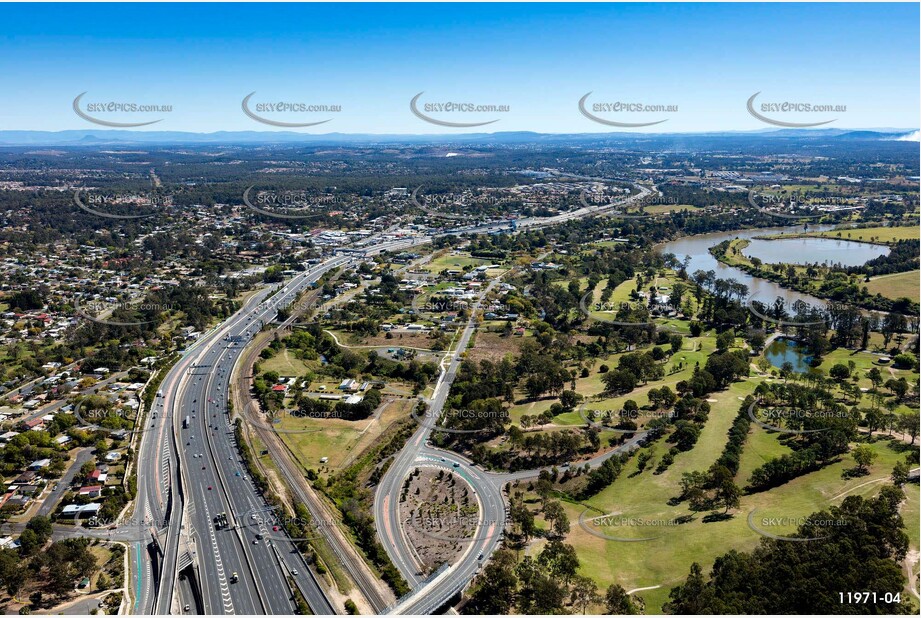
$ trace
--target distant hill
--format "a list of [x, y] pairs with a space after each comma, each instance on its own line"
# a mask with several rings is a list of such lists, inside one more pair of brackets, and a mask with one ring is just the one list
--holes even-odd
[[628, 133], [624, 132], [565, 134], [553, 134], [530, 132], [508, 132], [428, 135], [408, 134], [350, 134], [340, 133], [312, 134], [287, 131], [226, 131], [207, 133], [172, 131], [142, 131], [82, 129], [55, 132], [39, 131], [0, 131], [0, 145], [17, 146], [60, 146], [136, 144], [283, 144], [303, 143], [308, 144], [438, 144], [450, 143], [474, 145], [544, 143], [570, 144], [577, 143], [627, 142], [639, 140], [669, 140], [703, 138], [716, 139], [723, 138], [823, 140], [835, 139], [858, 140], [892, 140], [917, 141], [918, 129], [895, 129], [875, 130], [853, 129], [795, 129], [685, 133]]

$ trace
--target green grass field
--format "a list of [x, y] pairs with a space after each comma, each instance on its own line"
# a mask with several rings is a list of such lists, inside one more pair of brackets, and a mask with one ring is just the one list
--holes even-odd
[[[793, 521], [837, 503], [849, 494], [872, 496], [888, 479], [893, 465], [906, 455], [889, 444], [899, 444], [880, 437], [869, 445], [878, 455], [868, 476], [851, 479], [842, 477], [842, 472], [855, 466], [849, 454], [821, 470], [803, 476], [771, 490], [741, 497], [741, 505], [730, 519], [706, 523], [702, 520], [707, 513], [691, 513], [686, 503], [671, 507], [667, 501], [680, 493], [681, 474], [696, 470], [705, 471], [722, 452], [728, 431], [744, 399], [762, 380], [775, 378], [755, 375], [732, 384], [728, 389], [711, 394], [711, 413], [693, 450], [679, 453], [670, 467], [662, 474], [652, 474], [669, 445], [660, 442], [652, 447], [653, 460], [638, 474], [635, 457], [613, 484], [583, 504], [563, 503], [573, 525], [565, 541], [575, 546], [581, 562], [580, 572], [595, 579], [602, 591], [613, 582], [627, 589], [661, 586], [637, 593], [646, 601], [646, 613], [659, 613], [671, 587], [683, 581], [695, 560], [708, 572], [715, 558], [731, 550], [751, 551], [763, 537], [747, 525], [750, 512], [755, 525], [775, 535], [793, 532], [796, 525], [780, 526], [770, 520], [781, 517]], [[685, 358], [686, 369], [621, 396], [589, 401], [585, 409], [620, 409], [626, 399], [634, 399], [641, 406], [648, 404], [648, 388], [673, 385], [691, 374], [695, 361], [704, 362], [716, 345], [712, 336], [685, 340], [685, 346], [674, 358]], [[791, 451], [778, 436], [753, 424], [742, 455], [736, 482], [744, 487], [753, 470], [772, 458]], [[877, 355], [840, 349], [826, 355], [820, 368], [825, 372], [836, 363], [854, 361], [859, 386], [871, 386], [865, 372], [876, 365]], [[648, 525], [625, 524], [619, 518], [597, 530], [620, 539], [653, 539], [630, 542], [602, 539], [587, 532], [578, 522], [583, 512], [589, 517], [606, 514], [639, 520]], [[903, 507], [913, 551], [918, 552], [919, 536], [917, 526], [920, 496], [916, 485], [907, 485], [909, 499]], [[589, 377], [577, 379], [577, 391], [585, 395], [600, 394], [602, 387], [596, 366]], [[512, 419], [546, 410], [554, 400], [548, 399], [512, 407]], [[583, 423], [578, 411], [555, 417], [554, 425], [569, 426]], [[882, 367], [885, 378], [905, 376], [911, 383], [919, 379], [916, 373]], [[683, 515], [692, 515], [692, 521], [678, 525], [664, 525]], [[603, 362], [614, 368], [618, 355], [612, 355]], [[859, 405], [869, 406], [867, 399]]]
[[293, 352], [289, 351], [288, 348], [283, 348], [271, 358], [266, 360], [260, 360], [260, 368], [262, 372], [275, 371], [281, 376], [302, 376], [319, 365], [319, 361], [306, 362], [295, 357]]
[[[603, 281], [596, 286], [590, 299], [586, 299], [586, 304], [592, 316], [602, 320], [611, 320], [616, 313], [616, 308], [622, 303], [640, 303], [646, 301], [634, 301], [631, 297], [631, 293], [637, 291], [636, 279], [630, 279], [618, 285], [611, 293], [608, 299], [602, 302], [602, 295], [607, 287], [607, 283]], [[670, 294], [673, 287], [679, 280], [676, 273], [672, 271], [666, 271], [657, 275], [654, 284], [660, 293], [666, 295]], [[678, 330], [687, 331], [687, 321], [656, 319], [657, 323], [663, 326], [676, 326]], [[580, 291], [586, 291], [587, 279], [582, 277], [579, 281]], [[692, 306], [696, 312], [696, 302], [690, 293], [686, 292], [683, 298], [690, 298]], [[644, 285], [644, 289], [639, 291], [648, 293], [652, 283]], [[568, 281], [554, 282], [560, 285], [568, 285]], [[603, 310], [596, 310], [595, 307], [601, 307]]]
[[903, 227], [876, 227], [857, 229], [841, 229], [812, 233], [808, 235], [830, 238], [839, 238], [845, 240], [852, 240], [885, 244], [891, 243], [898, 240], [911, 239], [917, 240], [921, 234], [918, 226], [907, 226]]
[[[727, 390], [709, 394], [711, 413], [693, 450], [676, 454], [674, 462], [662, 475], [653, 473], [670, 445], [662, 441], [652, 446], [653, 460], [639, 473], [635, 457], [611, 486], [582, 504], [563, 502], [572, 526], [564, 542], [574, 545], [581, 561], [580, 573], [594, 579], [602, 592], [609, 584], [618, 583], [628, 590], [657, 586], [637, 593], [646, 601], [645, 613], [660, 613], [671, 588], [685, 580], [693, 561], [700, 563], [706, 574], [716, 558], [731, 550], [751, 551], [764, 537], [749, 527], [748, 518], [767, 532], [782, 535], [795, 531], [795, 524], [781, 526], [771, 522], [774, 517], [793, 521], [840, 502], [848, 495], [872, 496], [887, 480], [894, 464], [905, 456], [886, 439], [878, 439], [869, 444], [877, 455], [869, 475], [851, 479], [841, 474], [855, 465], [849, 454], [824, 468], [767, 491], [744, 496], [730, 519], [704, 522], [705, 513], [691, 513], [686, 502], [671, 507], [668, 500], [679, 495], [682, 473], [706, 469], [718, 458], [726, 443], [727, 433], [744, 399], [764, 379], [772, 380], [769, 370], [765, 376], [754, 375], [731, 385]], [[620, 410], [627, 399], [634, 399], [641, 408], [648, 404], [648, 390], [666, 385], [674, 390], [678, 381], [690, 378], [696, 362], [703, 365], [716, 346], [712, 332], [699, 338], [685, 338], [683, 349], [665, 363], [666, 373], [678, 360], [684, 363], [682, 370], [617, 397], [602, 397], [603, 387], [598, 369], [602, 363], [615, 368], [621, 354], [613, 354], [594, 363], [588, 377], [576, 379], [576, 391], [587, 398], [585, 410]], [[791, 451], [777, 435], [753, 425], [743, 450], [736, 482], [744, 487], [753, 471], [770, 459]], [[841, 349], [826, 354], [820, 367], [826, 374], [834, 364], [854, 361], [859, 386], [871, 387], [866, 371], [879, 366], [885, 379], [904, 376], [911, 384], [918, 380], [918, 374], [878, 365], [878, 355]], [[590, 517], [603, 514], [636, 519], [651, 525], [636, 525], [615, 521], [597, 531], [633, 542], [603, 539], [589, 533], [578, 522], [584, 512]], [[909, 497], [903, 508], [915, 557], [919, 546], [918, 517], [921, 498], [916, 485], [907, 485]], [[522, 415], [539, 415], [556, 401], [555, 397], [525, 402], [522, 397], [509, 411], [513, 423], [519, 423]], [[585, 424], [578, 410], [555, 417], [546, 432]], [[630, 279], [617, 287], [605, 302], [612, 304], [628, 301], [636, 283]], [[666, 295], [675, 282], [671, 275], [656, 282]], [[592, 293], [589, 304], [600, 303], [604, 281]], [[691, 522], [678, 525], [662, 525], [682, 516], [691, 515]], [[687, 321], [671, 320], [675, 327], [687, 329]], [[537, 542], [526, 550], [530, 556], [540, 550]], [[580, 279], [580, 289], [585, 292], [587, 279]], [[868, 396], [858, 405], [869, 407]], [[569, 281], [559, 281], [555, 285], [568, 286]], [[870, 343], [880, 343], [875, 334]]]
[[[686, 338], [682, 349], [665, 363], [666, 375], [663, 379], [642, 384], [626, 395], [597, 399], [605, 391], [599, 367], [604, 363], [611, 369], [616, 368], [620, 357], [627, 352], [613, 354], [595, 363], [588, 377], [576, 379], [576, 392], [586, 397], [585, 410], [619, 410], [628, 399], [636, 401], [641, 407], [648, 404], [648, 390], [668, 385], [674, 392], [677, 382], [690, 378], [696, 363], [705, 364], [707, 356], [715, 350], [715, 341], [713, 337], [702, 336], [698, 338]], [[558, 399], [554, 398], [545, 398], [535, 401], [528, 401], [511, 406], [509, 413], [513, 424], [518, 424], [523, 415], [538, 415], [549, 408]], [[585, 424], [578, 411], [561, 414], [553, 419], [553, 424], [569, 426]], [[667, 373], [670, 367], [679, 362], [683, 363], [683, 369], [670, 375]]]
[[471, 257], [469, 254], [463, 253], [457, 255], [453, 255], [449, 252], [425, 264], [422, 268], [430, 272], [437, 273], [446, 270], [461, 270], [467, 266], [477, 267], [478, 266], [491, 263], [489, 260]]
[[[874, 367], [879, 368], [882, 373], [884, 381], [893, 378], [897, 379], [903, 377], [910, 383], [917, 383], [920, 377], [918, 373], [913, 371], [896, 369], [890, 365], [881, 365], [877, 363], [879, 356], [867, 352], [838, 348], [822, 357], [822, 362], [819, 367], [827, 375], [832, 366], [839, 363], [847, 365], [849, 360], [855, 364], [855, 371], [859, 377], [857, 384], [864, 388], [870, 388], [873, 384], [866, 376], [868, 370]], [[865, 398], [861, 405], [869, 405]]]
[[659, 214], [673, 212], [698, 210], [697, 208], [691, 205], [682, 204], [678, 205], [674, 204], [661, 204], [657, 205], [646, 206], [643, 211], [650, 214]]
[[913, 239], [917, 240], [921, 234], [917, 226], [904, 226], [902, 227], [873, 227], [856, 229], [852, 228], [841, 228], [818, 232], [807, 232], [795, 234], [771, 235], [764, 237], [770, 239], [805, 237], [817, 237], [866, 242], [878, 244], [889, 244], [898, 240]]
[[[584, 506], [565, 504], [573, 525], [566, 541], [576, 547], [581, 561], [580, 572], [596, 580], [602, 590], [612, 583], [619, 583], [627, 589], [654, 586], [662, 587], [638, 593], [646, 600], [646, 613], [660, 613], [671, 588], [685, 579], [692, 562], [699, 562], [707, 573], [715, 558], [731, 550], [751, 551], [762, 537], [748, 526], [748, 515], [755, 510], [754, 524], [773, 534], [786, 534], [795, 529], [760, 523], [763, 518], [782, 517], [796, 519], [840, 502], [846, 495], [873, 495], [888, 478], [892, 467], [903, 455], [890, 448], [887, 441], [880, 440], [870, 445], [878, 455], [869, 476], [844, 481], [841, 473], [854, 465], [847, 455], [839, 462], [768, 491], [742, 497], [740, 507], [731, 519], [704, 523], [702, 513], [692, 514], [692, 521], [679, 525], [611, 525], [598, 529], [603, 533], [623, 539], [653, 538], [653, 540], [628, 542], [602, 539], [585, 531], [577, 522]], [[725, 436], [740, 403], [737, 398], [752, 390], [753, 382], [743, 381], [716, 395], [718, 399], [698, 443], [691, 451], [679, 454], [667, 472], [657, 476], [652, 473], [656, 462], [665, 450], [661, 443], [655, 447], [656, 457], [644, 472], [637, 475], [635, 458], [616, 482], [587, 502], [593, 507], [590, 516], [602, 513], [637, 519], [647, 523], [660, 524], [691, 513], [685, 503], [672, 508], [666, 502], [678, 493], [682, 472], [706, 469], [718, 456], [725, 442]], [[768, 443], [775, 439], [765, 433], [746, 446], [742, 473], [760, 464], [761, 455], [778, 449]], [[913, 495], [906, 509], [906, 517], [917, 511], [918, 495]], [[909, 484], [908, 491], [917, 494], [917, 487]], [[912, 547], [917, 550], [916, 532]]]
[[871, 281], [865, 284], [869, 292], [873, 294], [877, 293], [888, 298], [894, 299], [905, 297], [917, 302], [921, 301], [921, 284], [919, 284], [919, 277], [921, 277], [921, 271], [916, 270], [906, 272], [880, 276], [872, 278]]
[[790, 448], [777, 439], [777, 434], [768, 431], [753, 423], [741, 458], [738, 472], [736, 476], [736, 482], [741, 485], [745, 483], [753, 471], [771, 459], [792, 452]]
[[328, 462], [324, 465], [331, 469], [337, 469], [347, 464], [353, 455], [360, 452], [369, 444], [378, 438], [389, 424], [407, 415], [412, 404], [412, 401], [398, 400], [388, 404], [378, 420], [373, 417], [357, 421], [338, 419], [295, 418], [287, 415], [282, 417], [280, 422], [274, 425], [283, 441], [288, 445], [298, 461], [305, 469], [322, 467], [319, 460], [323, 457], [328, 457]]

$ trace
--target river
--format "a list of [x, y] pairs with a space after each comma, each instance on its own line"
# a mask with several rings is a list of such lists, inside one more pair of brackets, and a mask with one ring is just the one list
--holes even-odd
[[[656, 246], [660, 253], [673, 253], [679, 261], [684, 260], [685, 256], [690, 256], [690, 261], [687, 271], [690, 276], [697, 270], [713, 270], [718, 278], [731, 279], [748, 286], [749, 293], [755, 299], [765, 303], [773, 303], [778, 296], [784, 299], [788, 307], [798, 300], [802, 300], [816, 307], [824, 307], [826, 302], [815, 297], [784, 288], [774, 282], [755, 277], [737, 268], [721, 263], [709, 253], [709, 249], [725, 240], [738, 239], [751, 239], [757, 236], [782, 233], [795, 233], [803, 231], [803, 226], [794, 226], [763, 228], [711, 233], [684, 237]], [[807, 243], [797, 245], [796, 254], [787, 256], [781, 261], [814, 262], [823, 262], [822, 252]], [[823, 231], [832, 229], [833, 225], [812, 225], [809, 231]], [[781, 241], [755, 241], [761, 243], [777, 243], [780, 248], [793, 239]], [[823, 242], [818, 239], [800, 239], [817, 241], [814, 245], [821, 246]], [[861, 243], [849, 242], [846, 244], [861, 247]], [[847, 242], [830, 239], [826, 242], [837, 243]]]
[[836, 264], [846, 267], [860, 266], [870, 260], [888, 254], [890, 250], [887, 246], [829, 238], [791, 238], [782, 240], [772, 240], [752, 239], [747, 247], [742, 252], [749, 257], [757, 257], [765, 263], [777, 263], [781, 262], [802, 265], [810, 264], [831, 265]]

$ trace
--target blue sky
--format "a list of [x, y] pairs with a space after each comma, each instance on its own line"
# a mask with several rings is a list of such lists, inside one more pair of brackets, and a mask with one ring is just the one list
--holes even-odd
[[[169, 113], [96, 116], [121, 121], [164, 119], [145, 129], [195, 131], [274, 130], [247, 117], [240, 108], [241, 98], [256, 90], [252, 103], [276, 101], [342, 106], [337, 113], [261, 114], [276, 120], [301, 122], [331, 119], [330, 123], [300, 130], [311, 133], [454, 133], [478, 131], [599, 132], [616, 130], [583, 117], [576, 104], [585, 93], [594, 92], [587, 104], [617, 102], [678, 106], [670, 113], [597, 112], [598, 117], [631, 123], [669, 119], [644, 131], [750, 130], [771, 128], [746, 112], [746, 99], [760, 90], [758, 103], [787, 102], [845, 105], [844, 113], [773, 114], [778, 120], [809, 121], [836, 120], [827, 127], [917, 127], [919, 123], [919, 4], [792, 4], [320, 4], [164, 4], [2, 5], [0, 16], [1, 129], [63, 130], [100, 128], [73, 113], [72, 99], [86, 90], [83, 103], [116, 101], [173, 106]], [[485, 128], [446, 128], [424, 122], [410, 112], [409, 99], [424, 90], [420, 104], [446, 101], [509, 106], [508, 113], [428, 113], [431, 118], [461, 122], [501, 119]]]

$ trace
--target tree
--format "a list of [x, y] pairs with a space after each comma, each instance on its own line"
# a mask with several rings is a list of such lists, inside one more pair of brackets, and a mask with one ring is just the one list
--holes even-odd
[[911, 444], [913, 445], [919, 433], [919, 419], [917, 413], [902, 413], [897, 416], [896, 423], [898, 430], [911, 436]]
[[45, 516], [36, 516], [31, 519], [27, 525], [27, 529], [31, 530], [36, 534], [36, 538], [39, 544], [42, 545], [50, 539], [52, 535], [52, 527], [51, 520]]
[[876, 458], [879, 455], [867, 445], [859, 445], [854, 448], [851, 454], [857, 466], [857, 470], [862, 474], [867, 474], [869, 471], [869, 467]]
[[516, 574], [516, 560], [514, 554], [508, 550], [500, 549], [494, 553], [488, 565], [484, 568], [481, 576], [476, 579], [477, 586], [470, 601], [470, 608], [477, 614], [507, 615], [512, 613], [518, 586], [518, 578]]
[[[794, 534], [801, 538], [822, 537], [821, 543], [792, 543], [788, 540], [763, 538], [757, 548], [749, 554], [732, 550], [714, 560], [709, 581], [705, 581], [700, 565], [694, 564], [686, 581], [671, 590], [664, 612], [675, 614], [769, 614], [780, 615], [831, 614], [842, 611], [838, 592], [857, 585], [868, 590], [902, 590], [906, 582], [901, 565], [910, 544], [898, 509], [905, 493], [893, 486], [884, 486], [876, 498], [866, 499], [860, 496], [847, 496], [841, 504], [810, 515]], [[859, 608], [863, 612], [886, 614], [917, 614], [903, 594], [902, 601], [879, 602], [871, 608]], [[802, 594], [790, 593], [797, 590], [808, 591]]]
[[851, 372], [847, 365], [840, 363], [836, 363], [838, 364], [833, 365], [829, 371], [829, 376], [834, 379], [838, 381], [842, 381], [848, 379], [850, 376]]
[[553, 491], [553, 484], [548, 475], [545, 475], [546, 470], [542, 470], [541, 475], [538, 479], [535, 485], [535, 492], [540, 497], [543, 504], [546, 505], [547, 502]]
[[605, 387], [606, 392], [613, 393], [625, 393], [635, 389], [637, 382], [637, 377], [631, 371], [623, 369], [616, 370], [603, 374], [602, 381]]
[[894, 466], [891, 477], [894, 485], [900, 487], [908, 482], [910, 468], [906, 462], [899, 461]]
[[[557, 614], [562, 613], [566, 590], [561, 580], [546, 571], [545, 565], [536, 563], [530, 556], [526, 556], [518, 565], [516, 571], [519, 580], [518, 609], [521, 614]], [[539, 561], [547, 550], [545, 549], [538, 558]]]
[[878, 388], [883, 382], [882, 374], [878, 367], [873, 367], [867, 372], [867, 376], [870, 380], [874, 388]]
[[572, 390], [564, 390], [560, 396], [560, 403], [566, 411], [572, 411], [581, 399], [581, 395]]
[[886, 380], [885, 387], [890, 390], [895, 396], [897, 401], [902, 402], [909, 389], [909, 385], [903, 376], [897, 380], [893, 379]]
[[9, 549], [0, 549], [0, 585], [6, 590], [9, 595], [14, 596], [20, 591], [26, 580], [27, 571], [24, 569], [20, 559], [15, 550]]
[[579, 565], [579, 561], [574, 547], [563, 543], [557, 539], [551, 539], [538, 556], [538, 564], [546, 568], [549, 574], [556, 578], [561, 579], [564, 583], [568, 584], [576, 574]]
[[682, 347], [683, 341], [683, 337], [679, 334], [673, 334], [669, 336], [669, 343], [672, 354], [674, 354], [680, 351]]
[[570, 600], [573, 605], [580, 607], [583, 614], [585, 614], [588, 605], [600, 602], [601, 598], [597, 591], [597, 586], [591, 578], [577, 575], [572, 579], [572, 584]]
[[715, 353], [709, 356], [705, 365], [705, 369], [714, 379], [718, 388], [723, 388], [729, 385], [733, 381], [738, 378], [748, 374], [750, 361], [747, 353], [743, 350], [734, 350], [721, 353]]
[[700, 429], [695, 423], [684, 420], [678, 420], [675, 424], [676, 429], [668, 439], [668, 441], [674, 443], [680, 451], [689, 451], [698, 440], [700, 433]]
[[85, 477], [91, 474], [96, 468], [96, 464], [94, 460], [90, 459], [84, 463], [81, 467], [80, 472], [81, 476]]
[[705, 610], [712, 604], [714, 595], [704, 580], [701, 567], [695, 561], [691, 566], [689, 575], [684, 583], [672, 588], [669, 594], [669, 601], [663, 607], [664, 613], [679, 614], [698, 614], [709, 613]]
[[721, 505], [725, 508], [724, 513], [728, 513], [729, 509], [738, 507], [740, 503], [741, 490], [731, 478], [725, 478], [717, 488], [715, 498], [717, 505]]
[[533, 514], [521, 500], [514, 500], [510, 502], [509, 516], [512, 524], [518, 527], [518, 531], [525, 544], [535, 534], [536, 530]]
[[709, 482], [708, 476], [704, 473], [699, 471], [694, 471], [682, 474], [680, 483], [682, 488], [681, 499], [688, 501], [691, 510], [698, 511], [707, 508], [709, 503], [709, 499], [705, 490]]
[[570, 522], [560, 502], [556, 501], [548, 501], [544, 506], [543, 511], [545, 519], [551, 524], [552, 531], [559, 537], [561, 537], [568, 533], [570, 529]]
[[607, 614], [612, 615], [632, 615], [637, 613], [636, 608], [631, 598], [623, 587], [616, 584], [612, 584], [607, 589], [604, 600]]
[[725, 352], [733, 345], [735, 338], [734, 334], [730, 329], [718, 335], [716, 339], [716, 347], [718, 352]]
[[650, 389], [648, 396], [650, 403], [657, 409], [668, 409], [675, 405], [677, 397], [668, 386], [663, 386], [659, 389]]
[[19, 549], [22, 556], [31, 556], [43, 545], [38, 536], [33, 530], [26, 528], [21, 534], [19, 540], [20, 545]]

